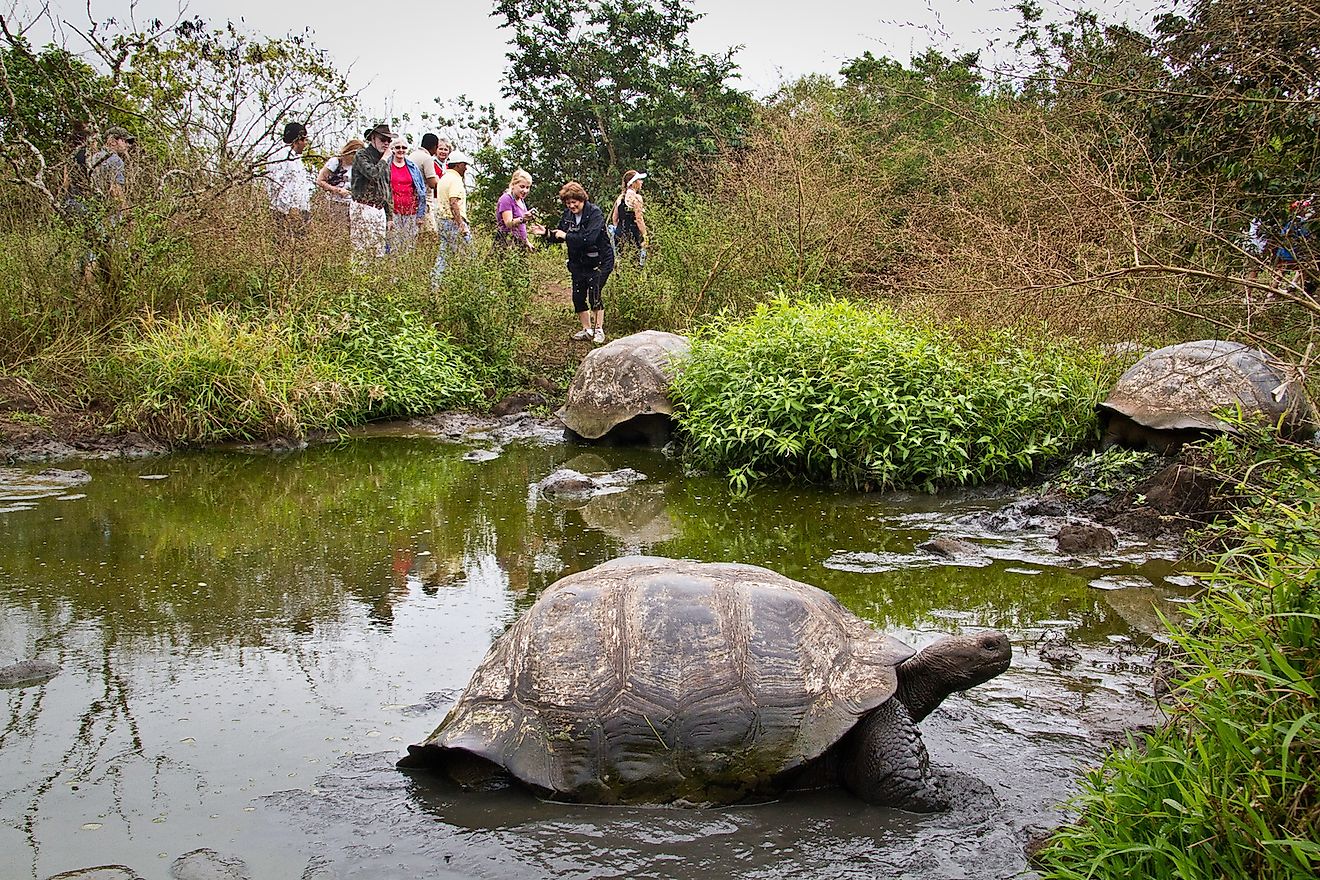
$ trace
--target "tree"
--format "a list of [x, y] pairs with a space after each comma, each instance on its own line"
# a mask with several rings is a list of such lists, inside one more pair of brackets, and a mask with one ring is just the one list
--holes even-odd
[[678, 172], [687, 157], [713, 154], [721, 145], [738, 139], [753, 110], [750, 96], [728, 85], [737, 75], [733, 48], [717, 56], [696, 54], [689, 45], [688, 28], [701, 17], [691, 9], [689, 0], [595, 0], [569, 5], [542, 0], [497, 0], [493, 14], [513, 32], [503, 93], [510, 99], [516, 122], [504, 150], [509, 164], [523, 164], [538, 180], [558, 182], [577, 178], [593, 193], [616, 189], [623, 169], [637, 167], [662, 174]]
[[11, 180], [37, 192], [53, 207], [59, 203], [61, 181], [48, 179], [48, 172], [63, 158], [59, 151], [71, 152], [72, 144], [88, 134], [88, 121], [112, 108], [110, 81], [71, 52], [55, 45], [35, 52], [24, 34], [11, 28], [9, 22], [0, 16], [0, 29], [4, 42], [0, 47], [0, 105], [5, 110], [0, 115], [0, 155]]
[[1194, 0], [1183, 14], [1167, 13], [1155, 22], [1156, 47], [1170, 72], [1167, 90], [1153, 113], [1152, 128], [1156, 144], [1195, 175], [1212, 174], [1229, 181], [1265, 209], [1287, 195], [1313, 192], [1320, 175], [1320, 7], [1306, 0], [1277, 0], [1273, 4], [1246, 0]]
[[323, 119], [338, 133], [341, 121], [356, 117], [356, 93], [350, 91], [345, 77], [313, 42], [310, 31], [273, 38], [245, 33], [232, 21], [213, 28], [199, 18], [180, 22], [165, 39], [146, 43], [132, 54], [122, 77], [128, 93], [174, 148], [197, 155], [202, 165], [228, 177], [258, 170], [277, 149], [281, 129], [290, 120], [314, 126]]

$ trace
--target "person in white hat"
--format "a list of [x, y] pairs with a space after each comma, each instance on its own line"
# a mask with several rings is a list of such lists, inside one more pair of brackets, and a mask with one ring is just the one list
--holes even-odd
[[471, 232], [467, 217], [465, 175], [471, 160], [466, 154], [455, 149], [448, 155], [447, 168], [439, 182], [436, 208], [440, 241], [435, 265], [432, 274], [432, 286], [438, 286], [450, 257], [462, 244], [471, 243]]
[[644, 216], [644, 203], [641, 193], [642, 183], [649, 175], [635, 170], [629, 170], [624, 174], [621, 194], [616, 200], [611, 214], [610, 223], [616, 245], [621, 251], [629, 247], [637, 250], [639, 266], [645, 264], [648, 233]]

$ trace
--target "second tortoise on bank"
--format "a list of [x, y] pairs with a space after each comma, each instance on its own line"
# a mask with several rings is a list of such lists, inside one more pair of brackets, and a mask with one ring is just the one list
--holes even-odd
[[690, 346], [686, 337], [662, 331], [648, 330], [622, 337], [587, 353], [567, 392], [565, 403], [556, 413], [568, 430], [570, 438], [594, 442], [643, 442], [660, 446], [668, 439], [674, 407], [669, 395], [674, 362], [688, 354]]
[[869, 802], [925, 812], [948, 806], [916, 725], [950, 694], [985, 682], [1009, 667], [1012, 649], [1002, 632], [986, 632], [942, 639], [919, 653], [848, 612], [829, 593], [752, 565], [698, 563], [652, 557], [626, 557], [559, 580], [495, 642], [452, 712], [423, 744], [411, 747], [399, 767], [433, 767], [460, 783], [482, 787], [514, 780], [550, 798], [592, 803], [731, 803], [774, 796], [788, 789], [842, 785]]

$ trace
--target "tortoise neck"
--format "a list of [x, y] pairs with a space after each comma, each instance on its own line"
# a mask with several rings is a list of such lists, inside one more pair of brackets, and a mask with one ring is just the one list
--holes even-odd
[[897, 670], [898, 682], [897, 697], [903, 703], [914, 722], [920, 722], [939, 706], [954, 689], [950, 686], [940, 687], [940, 677], [931, 669], [930, 658], [922, 651], [900, 665]]

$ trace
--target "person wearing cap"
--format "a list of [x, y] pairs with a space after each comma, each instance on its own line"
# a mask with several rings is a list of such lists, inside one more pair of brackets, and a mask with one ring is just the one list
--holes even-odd
[[271, 207], [277, 230], [286, 237], [298, 237], [305, 234], [311, 217], [311, 207], [310, 200], [314, 182], [301, 157], [309, 145], [308, 131], [302, 123], [290, 122], [285, 125], [282, 138], [285, 149], [284, 155], [273, 163], [267, 181]]
[[86, 160], [86, 179], [100, 204], [95, 208], [90, 200], [79, 206], [89, 214], [84, 228], [89, 248], [79, 260], [81, 274], [85, 283], [91, 283], [94, 269], [104, 283], [109, 283], [115, 274], [110, 230], [121, 222], [128, 206], [127, 187], [127, 158], [137, 139], [123, 127], [115, 126], [106, 130], [103, 147]]
[[[436, 203], [438, 185], [441, 172], [436, 165], [435, 158], [439, 145], [439, 139], [436, 134], [429, 132], [422, 136], [419, 147], [410, 152], [409, 158], [421, 171], [425, 185], [428, 205], [433, 207]], [[437, 232], [434, 210], [427, 210], [423, 223], [426, 229], [431, 233]]]
[[467, 217], [465, 175], [471, 160], [463, 151], [455, 150], [448, 155], [448, 168], [440, 179], [436, 207], [440, 242], [432, 275], [433, 286], [438, 286], [449, 259], [462, 244], [471, 243], [471, 232]]
[[389, 234], [393, 227], [393, 200], [390, 188], [389, 147], [394, 137], [387, 123], [380, 123], [365, 132], [366, 146], [358, 151], [351, 168], [350, 192], [352, 200], [350, 207], [350, 235], [356, 251], [380, 255], [386, 251]]
[[570, 336], [574, 340], [604, 343], [602, 291], [614, 265], [614, 251], [607, 233], [604, 215], [600, 208], [589, 201], [587, 192], [577, 181], [570, 181], [559, 190], [559, 197], [564, 209], [557, 227], [546, 232], [546, 238], [553, 242], [565, 242], [568, 253], [567, 266], [571, 274], [573, 306], [582, 328]]
[[427, 195], [423, 173], [409, 157], [409, 144], [401, 137], [396, 136], [390, 146], [389, 178], [394, 225], [390, 240], [392, 253], [409, 253], [415, 245], [420, 224], [427, 211]]
[[643, 214], [644, 205], [641, 193], [642, 182], [649, 175], [633, 170], [624, 173], [621, 194], [615, 202], [609, 225], [614, 229], [614, 241], [621, 251], [625, 245], [637, 250], [639, 266], [644, 265], [647, 245], [647, 229]]

